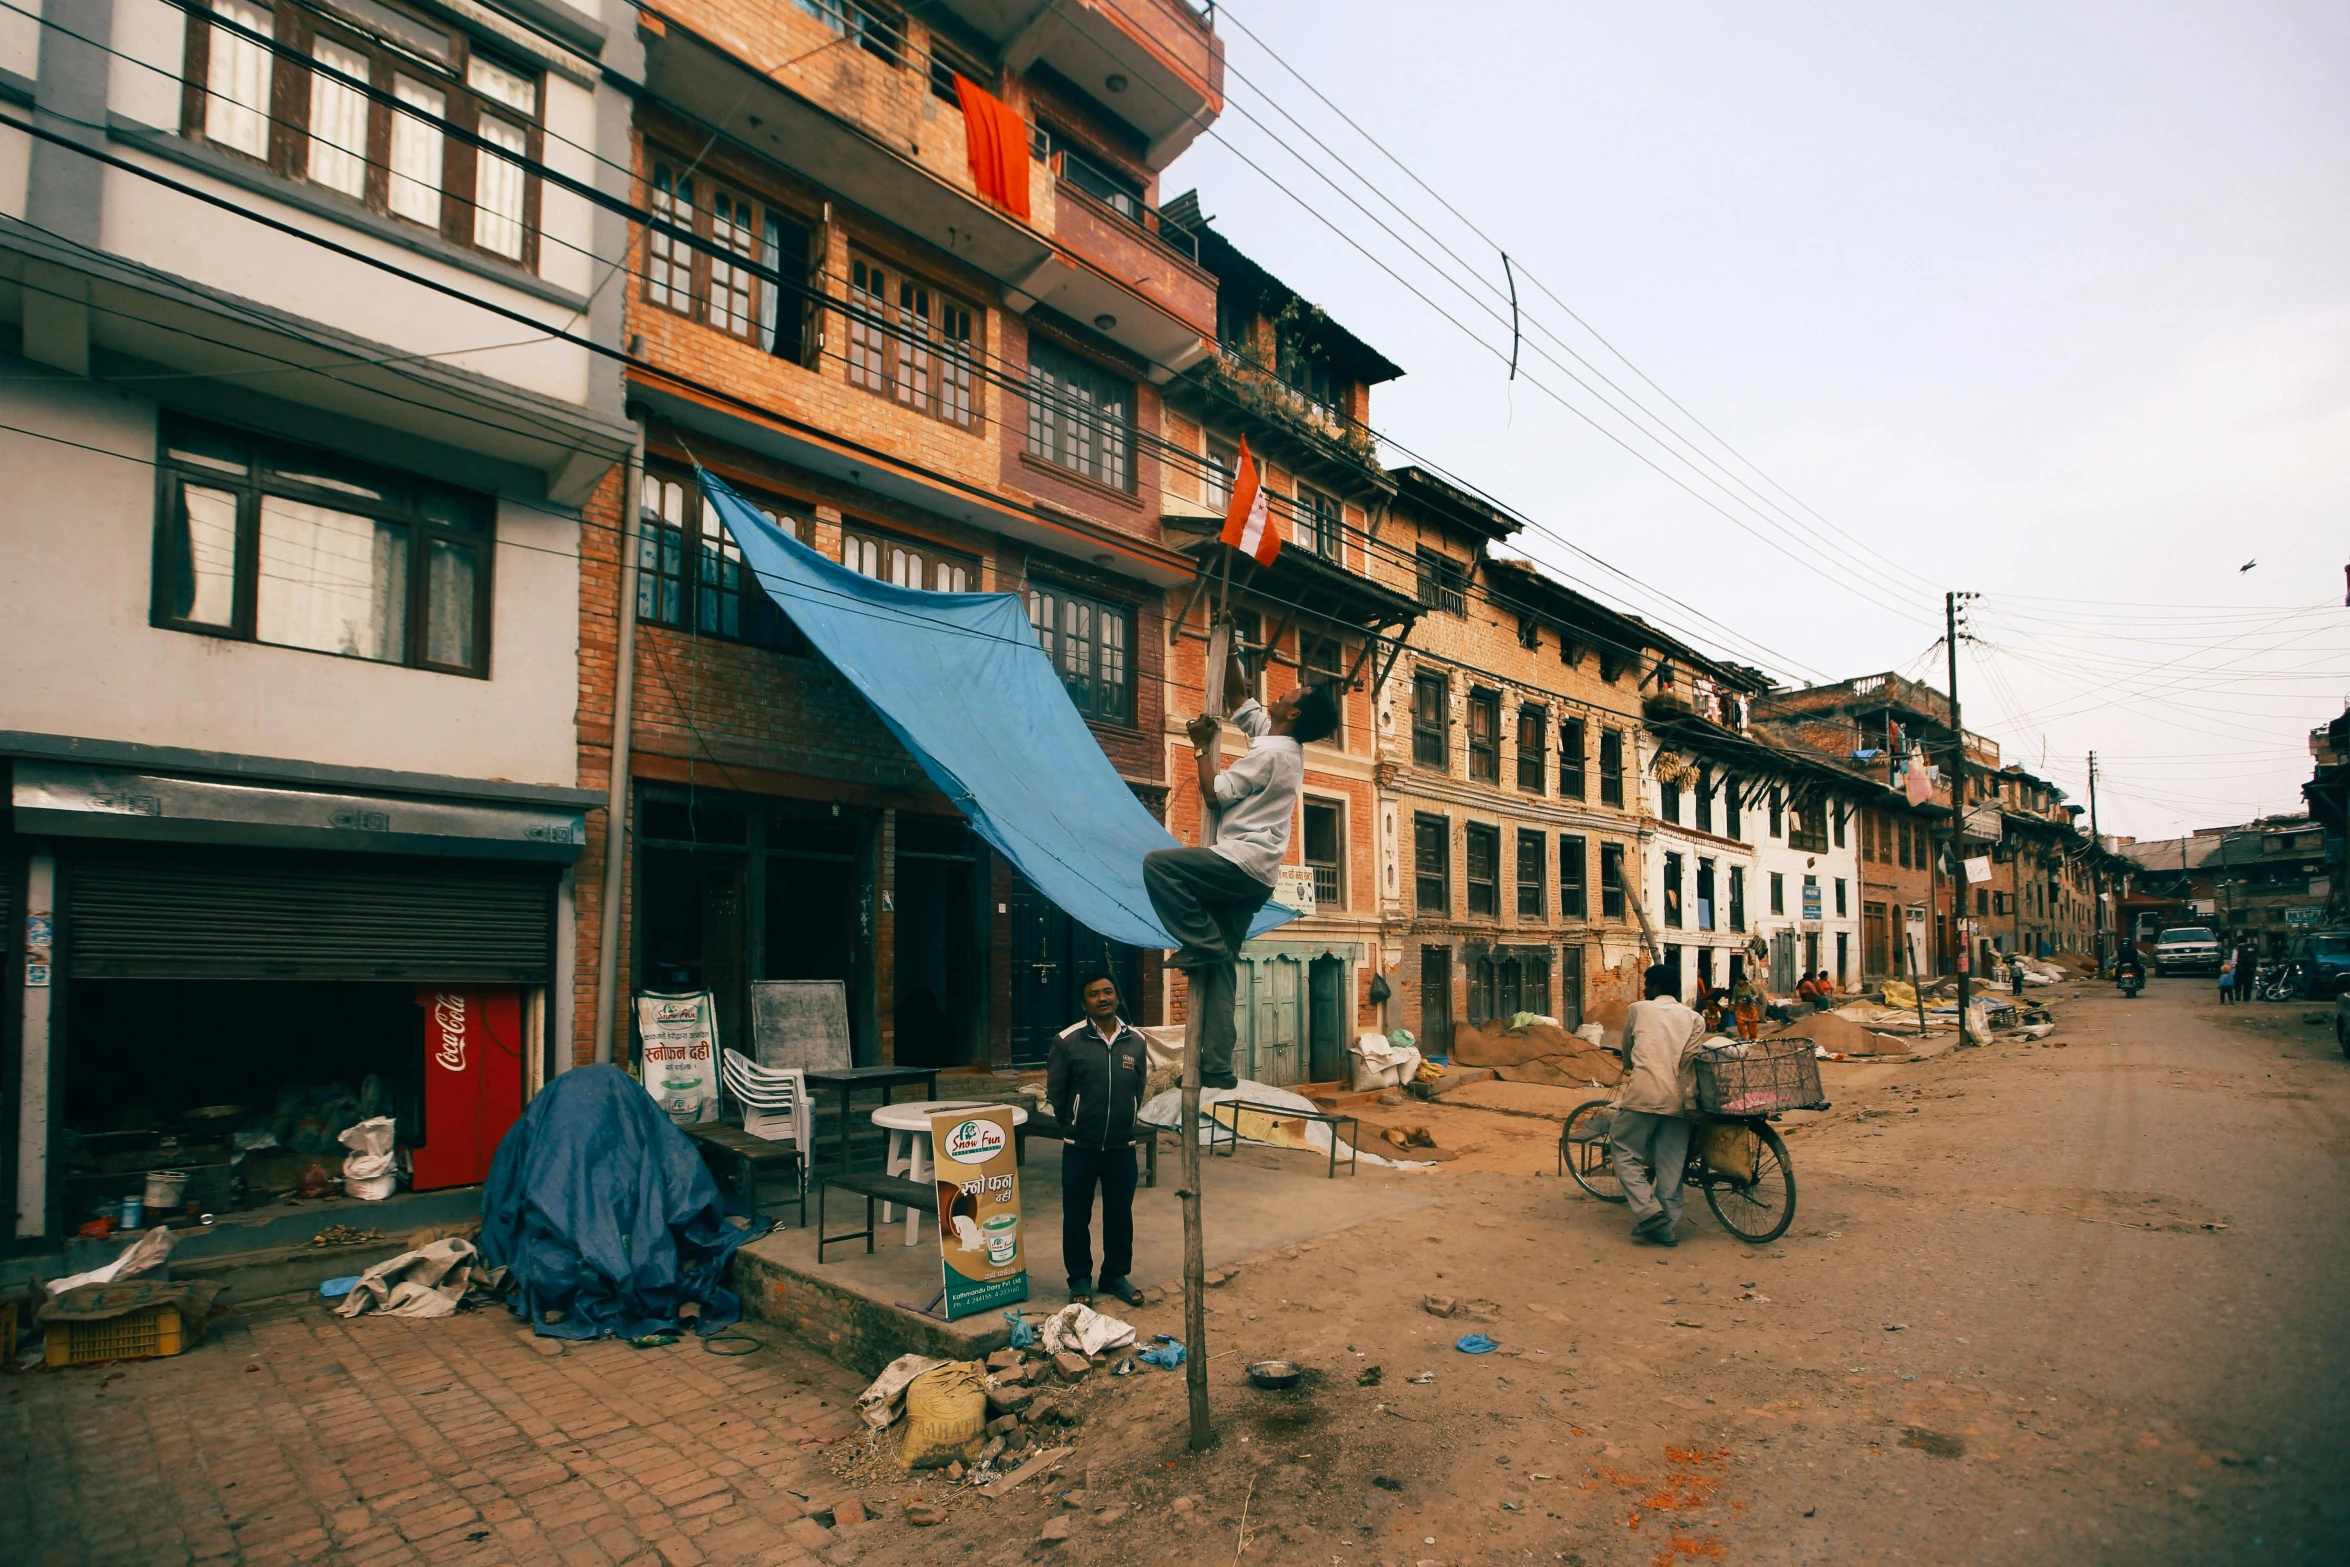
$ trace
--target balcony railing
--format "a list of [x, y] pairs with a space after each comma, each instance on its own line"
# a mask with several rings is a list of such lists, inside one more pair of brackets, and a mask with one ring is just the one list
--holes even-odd
[[1058, 178], [1098, 202], [1163, 245], [1195, 264], [1198, 260], [1198, 238], [1189, 230], [1165, 220], [1159, 210], [1145, 204], [1129, 183], [1099, 166], [1070, 147], [1053, 148], [1050, 165]]

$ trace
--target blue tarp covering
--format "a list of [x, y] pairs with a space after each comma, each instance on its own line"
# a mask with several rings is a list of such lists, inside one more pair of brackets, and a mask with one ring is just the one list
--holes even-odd
[[[816, 648], [855, 685], [931, 779], [982, 836], [1063, 912], [1102, 937], [1140, 947], [1171, 948], [1144, 891], [1140, 864], [1146, 852], [1176, 843], [1119, 777], [1072, 703], [1015, 594], [940, 594], [899, 587], [858, 574], [793, 540], [709, 473], [697, 470], [700, 482], [764, 588]], [[1251, 926], [1256, 935], [1298, 917], [1294, 909], [1268, 902]]]
[[638, 1081], [612, 1065], [591, 1065], [563, 1073], [534, 1097], [502, 1141], [482, 1195], [481, 1249], [486, 1262], [511, 1269], [518, 1288], [511, 1305], [543, 1334], [569, 1339], [632, 1338], [680, 1326], [678, 1307], [688, 1301], [700, 1302], [702, 1330], [711, 1332], [740, 1318], [740, 1299], [723, 1282], [732, 1251], [755, 1232], [727, 1222], [716, 1185], [695, 1149]]

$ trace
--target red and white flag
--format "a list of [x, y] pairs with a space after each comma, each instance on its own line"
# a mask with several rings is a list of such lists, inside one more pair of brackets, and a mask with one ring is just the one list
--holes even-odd
[[1237, 454], [1231, 500], [1220, 541], [1255, 558], [1262, 565], [1271, 566], [1283, 543], [1278, 526], [1271, 516], [1258, 467], [1252, 460], [1243, 435]]

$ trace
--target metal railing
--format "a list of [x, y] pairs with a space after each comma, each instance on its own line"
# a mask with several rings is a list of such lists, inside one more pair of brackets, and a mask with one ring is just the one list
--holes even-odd
[[1196, 264], [1198, 260], [1198, 239], [1191, 231], [1165, 220], [1159, 210], [1142, 201], [1122, 180], [1069, 147], [1055, 148], [1052, 167], [1058, 178], [1104, 206], [1163, 245]]

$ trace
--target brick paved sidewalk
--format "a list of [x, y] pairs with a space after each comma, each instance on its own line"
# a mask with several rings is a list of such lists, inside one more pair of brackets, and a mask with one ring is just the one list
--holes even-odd
[[50, 1567], [328, 1561], [386, 1567], [396, 1563], [781, 1564], [805, 1561], [831, 1539], [802, 1503], [843, 1489], [824, 1466], [821, 1443], [852, 1431], [858, 1378], [767, 1328], [749, 1327], [769, 1347], [734, 1360], [707, 1353], [696, 1340], [650, 1352], [603, 1340], [544, 1356], [501, 1309], [423, 1323], [373, 1317], [345, 1323], [317, 1301], [261, 1302], [224, 1321], [188, 1356], [74, 1372], [9, 1374], [0, 1387], [0, 1560]]

